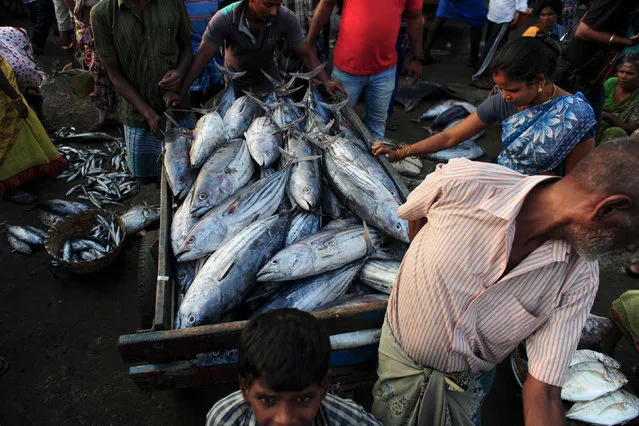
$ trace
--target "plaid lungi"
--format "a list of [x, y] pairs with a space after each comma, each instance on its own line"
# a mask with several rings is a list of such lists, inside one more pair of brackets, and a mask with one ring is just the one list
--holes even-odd
[[[124, 125], [124, 131], [127, 154], [127, 164], [130, 171], [134, 176], [142, 178], [153, 177], [158, 176], [159, 167], [158, 162], [162, 153], [162, 143], [149, 129]], [[189, 114], [177, 122], [181, 125], [179, 126], [189, 129], [194, 129], [195, 123], [192, 114]]]

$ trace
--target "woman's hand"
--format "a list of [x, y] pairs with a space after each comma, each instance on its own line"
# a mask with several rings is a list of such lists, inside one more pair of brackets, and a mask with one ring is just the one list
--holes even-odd
[[381, 154], [388, 158], [392, 162], [396, 162], [402, 159], [402, 158], [397, 150], [387, 145], [382, 142], [374, 142], [372, 148], [372, 153], [377, 156]]

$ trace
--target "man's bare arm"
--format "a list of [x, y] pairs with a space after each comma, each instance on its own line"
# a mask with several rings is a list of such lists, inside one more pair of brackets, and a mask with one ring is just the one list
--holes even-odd
[[336, 4], [337, 4], [337, 0], [321, 0], [314, 13], [313, 17], [307, 36], [307, 41], [310, 46], [315, 46], [317, 39], [322, 28], [326, 25], [330, 18], [332, 12]]
[[575, 38], [580, 40], [597, 42], [603, 44], [627, 46], [633, 46], [639, 43], [639, 38], [636, 36], [629, 38], [618, 36], [611, 33], [601, 32], [593, 29], [585, 23], [581, 21], [575, 33]]
[[179, 94], [180, 98], [184, 96], [193, 82], [202, 72], [207, 65], [213, 58], [217, 51], [218, 47], [210, 44], [203, 39], [198, 49], [184, 77], [178, 94]]
[[561, 398], [561, 388], [544, 383], [529, 375], [524, 384], [523, 389], [524, 421], [526, 426], [565, 426], [565, 415]]

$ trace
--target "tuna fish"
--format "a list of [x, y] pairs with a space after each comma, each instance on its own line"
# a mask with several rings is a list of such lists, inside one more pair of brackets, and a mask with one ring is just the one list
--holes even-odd
[[[291, 176], [288, 183], [287, 190], [289, 195], [298, 207], [307, 211], [314, 211], [320, 206], [321, 190], [321, 179], [322, 175], [320, 166], [317, 159], [306, 161], [299, 161], [292, 166]], [[292, 131], [286, 141], [286, 152], [296, 158], [309, 157], [315, 154], [313, 146], [303, 138], [301, 134]]]
[[226, 134], [226, 139], [230, 140], [242, 137], [253, 121], [260, 107], [251, 99], [245, 96], [242, 96], [236, 99], [223, 117], [224, 127]]
[[401, 263], [393, 260], [383, 260], [369, 259], [360, 271], [358, 276], [361, 281], [372, 288], [386, 294], [390, 294]]
[[54, 200], [49, 200], [38, 203], [38, 207], [40, 207], [48, 211], [60, 216], [66, 216], [76, 214], [90, 209], [88, 206], [82, 203], [58, 199], [52, 199]]
[[197, 219], [192, 217], [190, 213], [190, 207], [194, 194], [193, 188], [187, 195], [181, 205], [178, 207], [173, 216], [171, 224], [171, 245], [174, 255], [177, 255], [180, 247], [184, 242], [188, 233], [197, 223]]
[[280, 154], [281, 138], [277, 125], [267, 116], [262, 116], [254, 120], [245, 134], [244, 133], [250, 154], [259, 166], [265, 167], [269, 167], [278, 159]]
[[221, 117], [225, 116], [228, 110], [232, 105], [236, 99], [233, 81], [247, 73], [245, 71], [239, 72], [234, 72], [216, 63], [216, 65], [221, 72], [226, 76], [227, 85], [222, 94], [216, 97], [216, 101], [213, 109], [218, 112]]
[[195, 168], [201, 167], [208, 159], [212, 152], [224, 143], [226, 139], [223, 121], [219, 113], [214, 111], [204, 115], [197, 121], [192, 144], [191, 143], [190, 156], [191, 166]]
[[322, 185], [321, 205], [322, 213], [326, 215], [332, 219], [339, 219], [343, 217], [348, 214], [348, 213], [340, 201], [337, 197], [332, 189], [326, 184]]
[[7, 230], [9, 235], [22, 241], [30, 245], [43, 245], [46, 237], [46, 232], [35, 227], [31, 226], [9, 226]]
[[360, 330], [353, 332], [339, 334], [330, 336], [331, 350], [335, 351], [366, 346], [376, 344], [380, 341], [381, 333], [381, 329], [370, 329], [366, 330]]
[[274, 216], [255, 222], [244, 229], [225, 243], [223, 248], [212, 255], [198, 273], [193, 283], [188, 290], [180, 307], [177, 314], [175, 328], [181, 328], [190, 327], [218, 322], [224, 313], [237, 306], [255, 284], [255, 274], [268, 259], [284, 245], [290, 219], [290, 215]]
[[159, 207], [146, 206], [142, 205], [135, 205], [120, 217], [124, 224], [128, 235], [132, 235], [137, 233], [144, 229], [145, 229], [158, 223], [160, 219], [160, 212]]
[[447, 161], [454, 158], [467, 158], [472, 160], [483, 156], [485, 152], [483, 148], [471, 140], [467, 140], [453, 147], [433, 153], [427, 154], [427, 157], [432, 160], [441, 161]]
[[250, 180], [254, 172], [254, 166], [246, 142], [241, 139], [236, 139], [225, 144], [215, 151], [204, 164], [198, 175], [194, 188], [194, 196], [190, 208], [191, 216], [200, 217], [212, 208], [218, 205], [247, 184]]
[[163, 147], [163, 162], [168, 182], [174, 196], [178, 199], [184, 198], [195, 181], [195, 174], [190, 164], [189, 153], [191, 138], [184, 130], [177, 128], [173, 128], [166, 135]]
[[319, 232], [299, 240], [280, 251], [259, 271], [257, 278], [259, 282], [294, 280], [316, 275], [335, 269], [362, 258], [374, 250], [374, 246], [379, 246], [384, 239], [383, 234], [373, 229], [369, 230], [360, 224], [341, 230], [332, 230]]
[[320, 225], [320, 217], [312, 213], [298, 211], [293, 215], [287, 235], [285, 245], [287, 246], [300, 239], [318, 232]]

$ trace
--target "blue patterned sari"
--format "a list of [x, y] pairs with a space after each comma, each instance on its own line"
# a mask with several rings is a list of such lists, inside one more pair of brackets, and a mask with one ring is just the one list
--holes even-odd
[[593, 127], [596, 123], [593, 111], [589, 103], [581, 93], [553, 99], [540, 105], [520, 112], [502, 121], [502, 144], [504, 149], [498, 157], [498, 164], [502, 165], [523, 174], [536, 175], [558, 169], [559, 175], [563, 175], [563, 166], [566, 158], [576, 145], [587, 138], [588, 133], [594, 137]]

